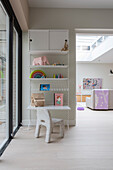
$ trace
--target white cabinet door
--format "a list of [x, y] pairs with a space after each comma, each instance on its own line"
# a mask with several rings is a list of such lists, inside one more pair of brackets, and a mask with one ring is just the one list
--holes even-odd
[[68, 31], [66, 30], [50, 30], [50, 50], [61, 50], [64, 46], [64, 45], [66, 38], [68, 41]]
[[49, 30], [30, 30], [29, 33], [29, 49], [30, 51], [37, 50], [49, 50]]

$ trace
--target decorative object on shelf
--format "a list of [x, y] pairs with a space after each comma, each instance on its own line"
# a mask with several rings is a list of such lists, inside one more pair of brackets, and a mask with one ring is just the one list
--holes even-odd
[[32, 71], [29, 77], [30, 78], [46, 78], [46, 74], [41, 70], [35, 70], [33, 71]]
[[113, 74], [113, 72], [110, 68], [110, 73]]
[[63, 106], [63, 93], [55, 93], [54, 96], [54, 102], [55, 106]]
[[62, 51], [68, 51], [68, 44], [66, 39], [65, 41], [64, 46], [65, 47], [60, 50]]
[[53, 74], [53, 78], [56, 78], [55, 74]]
[[46, 56], [41, 56], [43, 57], [34, 58], [33, 63], [31, 64], [36, 65], [50, 65], [50, 64]]
[[31, 106], [38, 107], [43, 107], [45, 103], [45, 101], [44, 94], [42, 93], [33, 93], [31, 97]]
[[53, 74], [53, 78], [64, 78], [62, 74]]
[[64, 64], [60, 64], [60, 62], [52, 64], [55, 66], [64, 66]]
[[83, 89], [102, 89], [102, 79], [100, 78], [83, 78]]
[[50, 91], [50, 84], [40, 84], [40, 91]]

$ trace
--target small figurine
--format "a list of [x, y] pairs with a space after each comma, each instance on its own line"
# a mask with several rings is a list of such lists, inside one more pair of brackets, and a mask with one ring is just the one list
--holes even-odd
[[58, 78], [58, 75], [56, 73], [55, 77]]
[[53, 78], [63, 78], [63, 75], [61, 74], [53, 74]]
[[56, 78], [55, 75], [56, 74], [53, 74], [53, 78]]
[[65, 41], [64, 46], [65, 47], [60, 50], [62, 51], [68, 51], [68, 44], [66, 39]]

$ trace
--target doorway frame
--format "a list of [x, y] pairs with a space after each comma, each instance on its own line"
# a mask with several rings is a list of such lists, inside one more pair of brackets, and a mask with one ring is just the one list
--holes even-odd
[[[77, 65], [76, 58], [76, 38], [77, 34], [81, 35], [79, 34], [83, 35], [81, 34], [90, 35], [107, 35], [111, 36], [109, 35], [113, 36], [113, 30], [111, 27], [110, 29], [106, 28], [77, 28], [73, 29], [75, 30], [75, 74], [76, 72], [76, 63]], [[75, 75], [75, 100], [76, 98], [76, 73]], [[75, 116], [76, 126], [77, 124], [77, 113], [76, 115], [77, 110], [75, 109], [76, 110], [75, 112]], [[76, 99], [75, 101], [77, 102]]]

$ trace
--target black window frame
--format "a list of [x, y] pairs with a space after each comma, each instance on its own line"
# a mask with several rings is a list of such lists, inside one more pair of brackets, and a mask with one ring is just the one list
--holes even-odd
[[[9, 83], [9, 107], [8, 105], [9, 111], [9, 122], [8, 133], [9, 137], [6, 142], [0, 150], [0, 156], [2, 155], [8, 145], [15, 135], [18, 130], [21, 125], [22, 127], [22, 31], [20, 26], [15, 15], [10, 3], [9, 0], [0, 0], [9, 17], [9, 78], [10, 76]], [[18, 34], [18, 123], [17, 127], [13, 133], [13, 27], [15, 27]]]

